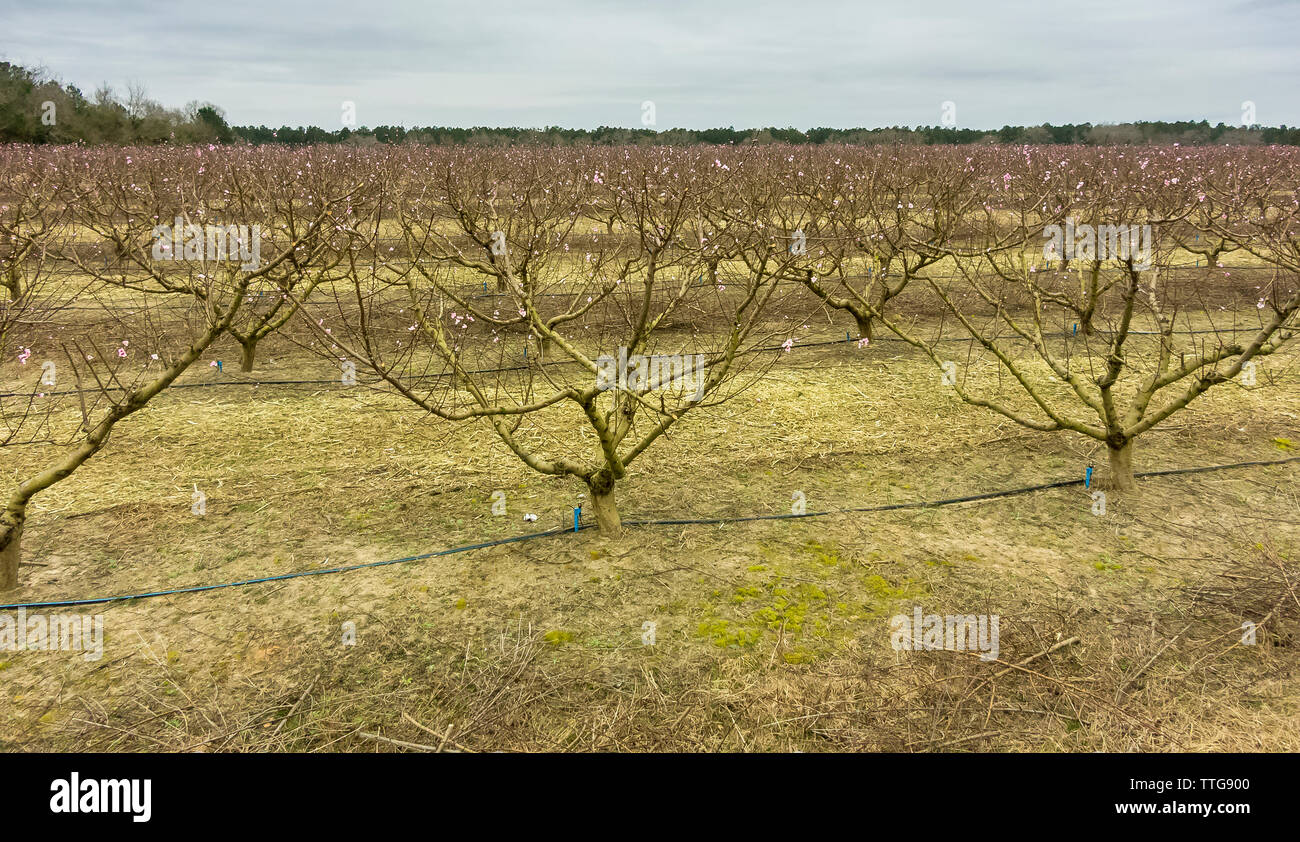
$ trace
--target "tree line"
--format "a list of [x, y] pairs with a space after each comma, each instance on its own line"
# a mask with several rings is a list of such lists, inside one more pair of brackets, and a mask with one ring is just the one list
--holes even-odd
[[230, 126], [221, 107], [195, 100], [176, 110], [149, 98], [141, 86], [132, 84], [122, 95], [103, 85], [89, 96], [43, 72], [0, 61], [0, 143], [164, 144], [229, 143], [300, 145], [330, 144], [365, 145], [411, 144], [488, 147], [531, 146], [554, 147], [579, 146], [755, 144], [826, 145], [952, 145], [999, 144], [1136, 145], [1178, 143], [1187, 146], [1214, 145], [1300, 145], [1300, 127], [1231, 126], [1200, 121], [1141, 121], [1129, 123], [1008, 126], [995, 130], [935, 126], [864, 128], [781, 128], [641, 129], [603, 126], [594, 129], [497, 127], [419, 127], [387, 126], [329, 129], [313, 126]]

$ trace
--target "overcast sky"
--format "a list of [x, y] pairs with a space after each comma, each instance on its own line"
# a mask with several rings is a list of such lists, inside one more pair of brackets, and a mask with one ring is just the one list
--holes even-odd
[[357, 125], [641, 126], [643, 101], [654, 101], [657, 128], [690, 127], [938, 125], [943, 101], [955, 102], [958, 127], [983, 128], [1044, 123], [1195, 119], [1240, 124], [1243, 100], [1255, 102], [1258, 123], [1300, 125], [1300, 0], [1091, 0], [1081, 3], [1004, 0], [786, 0], [552, 0], [530, 3], [513, 0], [417, 0], [146, 2], [129, 0], [0, 0], [0, 59], [44, 68], [88, 94], [105, 81], [120, 91], [134, 81], [169, 107], [199, 99], [222, 106], [232, 124], [341, 126], [343, 101], [355, 102]]

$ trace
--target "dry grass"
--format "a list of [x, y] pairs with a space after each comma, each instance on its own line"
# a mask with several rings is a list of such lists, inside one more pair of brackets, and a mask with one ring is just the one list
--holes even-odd
[[[617, 543], [588, 531], [390, 567], [104, 606], [105, 658], [90, 663], [73, 653], [0, 653], [0, 747], [9, 750], [575, 750], [898, 751], [1299, 750], [1300, 675], [1297, 671], [1296, 465], [1145, 480], [1138, 495], [1110, 498], [1106, 517], [1094, 517], [1080, 487], [937, 509], [716, 525], [634, 527]], [[29, 522], [24, 587], [5, 601], [105, 595], [224, 581], [390, 558], [531, 531], [521, 515], [537, 512], [545, 529], [569, 520], [579, 487], [530, 473], [482, 427], [453, 428], [422, 418], [393, 395], [359, 388], [239, 388], [173, 391], [121, 426], [108, 450], [38, 500]], [[793, 491], [804, 491], [810, 511], [931, 499], [1078, 476], [1099, 454], [1093, 443], [1073, 436], [1035, 434], [963, 405], [939, 386], [933, 367], [903, 345], [795, 351], [732, 402], [700, 411], [638, 461], [619, 492], [625, 519], [788, 513]], [[1266, 389], [1218, 388], [1138, 443], [1137, 470], [1274, 458], [1299, 437], [1300, 391], [1292, 366], [1282, 364]], [[888, 618], [917, 604], [934, 613], [997, 613], [1001, 619], [1001, 659], [990, 665], [962, 652], [898, 652], [890, 647]], [[258, 375], [287, 377], [314, 371], [315, 361], [271, 352]], [[192, 483], [207, 491], [207, 516], [188, 513]], [[509, 516], [490, 516], [491, 492], [507, 492]], [[1242, 621], [1260, 623], [1256, 645], [1242, 645]], [[16, 457], [15, 474], [42, 454], [33, 447]], [[644, 622], [657, 623], [656, 646], [641, 645]], [[357, 645], [342, 646], [343, 622], [356, 623]]]

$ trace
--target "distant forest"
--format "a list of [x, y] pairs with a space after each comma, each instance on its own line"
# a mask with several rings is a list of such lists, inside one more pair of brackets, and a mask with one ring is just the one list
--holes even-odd
[[317, 143], [363, 145], [405, 143], [484, 146], [536, 145], [547, 146], [643, 144], [673, 145], [770, 143], [879, 145], [884, 144], [1085, 144], [1100, 145], [1180, 143], [1186, 145], [1226, 144], [1249, 145], [1271, 144], [1300, 145], [1300, 128], [1214, 125], [1204, 121], [1008, 126], [994, 131], [933, 126], [837, 129], [753, 128], [676, 129], [664, 130], [601, 127], [593, 130], [560, 128], [424, 127], [379, 126], [328, 130], [317, 127], [230, 126], [221, 107], [194, 100], [181, 109], [168, 108], [149, 98], [143, 88], [133, 85], [122, 95], [103, 85], [89, 97], [44, 72], [0, 61], [0, 143], [166, 144], [231, 143], [303, 145]]

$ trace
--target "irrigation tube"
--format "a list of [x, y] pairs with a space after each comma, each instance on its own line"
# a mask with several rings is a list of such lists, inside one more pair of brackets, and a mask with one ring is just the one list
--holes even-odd
[[[182, 383], [173, 383], [166, 391], [179, 389], [236, 386], [291, 385], [338, 385], [341, 381], [339, 377], [327, 379], [243, 380], [239, 379]], [[526, 371], [536, 368], [579, 365], [580, 361], [573, 359], [563, 359], [554, 361], [538, 363], [534, 366], [523, 364], [498, 368], [470, 369], [465, 372], [471, 375]], [[126, 387], [109, 387], [105, 390], [85, 388], [40, 393], [48, 397], [106, 391], [127, 391]], [[847, 344], [859, 341], [855, 339], [836, 339], [805, 343], [791, 347], [807, 348]], [[456, 376], [454, 370], [438, 373], [409, 376], [408, 380], [425, 380]], [[737, 353], [746, 354], [783, 350], [784, 344], [746, 349]], [[371, 380], [357, 380], [357, 386], [377, 386], [388, 382], [382, 378]], [[29, 397], [29, 393], [9, 392], [0, 394], [0, 398]], [[936, 341], [968, 341], [967, 339], [955, 338]], [[882, 339], [874, 341], [906, 341], [899, 339]], [[689, 352], [681, 356], [697, 355], [697, 352]]]
[[[58, 601], [18, 603], [0, 605], [0, 610], [83, 606], [209, 591], [308, 577], [341, 573], [425, 560], [432, 558], [590, 529], [594, 525], [576, 520], [574, 529], [560, 528], [457, 547], [395, 559], [317, 570], [308, 570], [231, 582], [117, 596]], [[969, 502], [1021, 495], [1039, 491], [1085, 484], [1084, 479], [1073, 479], [932, 501], [923, 501], [867, 507], [853, 507], [806, 513], [703, 518], [630, 520], [622, 522], [627, 526], [718, 524], [820, 517], [836, 514], [882, 512], [910, 509], [933, 508]], [[1300, 455], [1278, 460], [1264, 460], [1136, 473], [1134, 477], [1147, 478], [1284, 464], [1300, 461]]]
[[[236, 386], [293, 385], [338, 385], [341, 381], [338, 377], [326, 379], [292, 379], [270, 380], [239, 379], [180, 383], [173, 383], [166, 391], [183, 389]], [[467, 370], [467, 374], [489, 374], [532, 370], [538, 367], [571, 366], [580, 364], [578, 360], [569, 359], [539, 363], [535, 366], [524, 364], [505, 367]], [[106, 391], [127, 391], [126, 387], [112, 386], [103, 389], [86, 388], [38, 393], [43, 396], [50, 397]], [[792, 345], [791, 348], [810, 348], [857, 343], [860, 339], [847, 338], [809, 342]], [[753, 347], [737, 353], [743, 355], [788, 349], [783, 345]], [[408, 380], [424, 380], [455, 376], [455, 372], [441, 372], [433, 374], [411, 375]], [[976, 337], [938, 337], [932, 342], [977, 342]], [[869, 341], [873, 344], [887, 342], [912, 344], [906, 340], [895, 337], [880, 337]], [[1180, 336], [1193, 334], [1222, 333], [1227, 331], [1212, 329], [1196, 329], [1175, 334]], [[32, 393], [20, 392], [0, 393], [0, 398], [31, 397], [38, 394], [34, 389]], [[381, 378], [371, 380], [357, 380], [358, 386], [376, 386], [388, 382]], [[1063, 332], [1042, 335], [1044, 339], [1074, 336]], [[1153, 331], [1129, 331], [1129, 335], [1161, 335]], [[1233, 332], [1250, 332], [1244, 328], [1233, 328]], [[1008, 335], [1002, 338], [1015, 340], [1021, 337]], [[688, 352], [685, 357], [697, 352]]]

